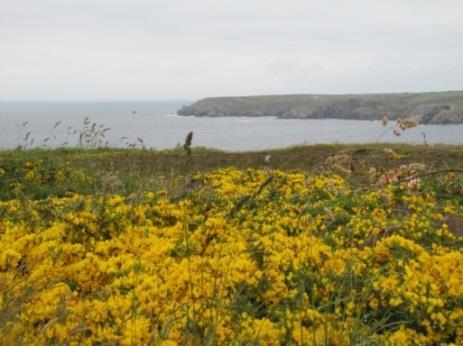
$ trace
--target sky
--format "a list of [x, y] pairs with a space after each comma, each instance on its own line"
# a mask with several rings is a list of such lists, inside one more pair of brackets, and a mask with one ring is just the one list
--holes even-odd
[[359, 93], [463, 90], [463, 0], [455, 0], [229, 0], [0, 0], [0, 101], [113, 101], [136, 100], [192, 100], [212, 96], [302, 93]]

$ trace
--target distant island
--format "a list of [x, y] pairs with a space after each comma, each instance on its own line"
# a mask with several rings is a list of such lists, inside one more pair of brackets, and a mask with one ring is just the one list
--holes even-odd
[[203, 99], [177, 110], [177, 115], [188, 116], [211, 117], [242, 116], [272, 116], [284, 119], [330, 119], [380, 120], [385, 116], [392, 120], [403, 118], [412, 118], [423, 124], [456, 124], [463, 123], [463, 91], [448, 91], [444, 92], [408, 93], [372, 94], [315, 95], [311, 94], [251, 96], [241, 97], [216, 97]]

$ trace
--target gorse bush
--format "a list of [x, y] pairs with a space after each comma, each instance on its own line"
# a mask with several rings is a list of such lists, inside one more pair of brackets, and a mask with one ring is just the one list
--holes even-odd
[[253, 170], [222, 169], [195, 174], [188, 180], [188, 189], [175, 195], [164, 189], [146, 190], [130, 195], [115, 194], [105, 187], [115, 183], [109, 178], [103, 179], [100, 193], [66, 193], [47, 198], [33, 198], [19, 192], [0, 203], [0, 344], [26, 344], [217, 345], [362, 345], [425, 345], [463, 343], [463, 243], [446, 219], [463, 215], [462, 200], [440, 193], [446, 189], [453, 193], [462, 186], [456, 183], [436, 185], [424, 181], [416, 186], [388, 181], [359, 189], [339, 175], [312, 175], [274, 170]]

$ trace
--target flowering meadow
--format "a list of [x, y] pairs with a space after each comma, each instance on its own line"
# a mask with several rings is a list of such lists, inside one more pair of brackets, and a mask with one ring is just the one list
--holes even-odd
[[[416, 345], [463, 345], [463, 241], [449, 217], [459, 220], [463, 213], [462, 185], [455, 184], [458, 176], [446, 175], [438, 178], [448, 184], [451, 194], [447, 195], [425, 180], [402, 183], [378, 172], [376, 181], [359, 189], [350, 179], [334, 173], [314, 174], [302, 170], [248, 169], [224, 168], [197, 172], [190, 177], [182, 193], [174, 193], [166, 188], [144, 188], [135, 193], [125, 194], [103, 188], [97, 194], [67, 189], [41, 198], [25, 193], [23, 187], [39, 180], [63, 186], [71, 181], [92, 185], [93, 176], [68, 167], [47, 176], [31, 165], [25, 168], [21, 181], [2, 180], [4, 197], [0, 203], [0, 345]], [[106, 178], [105, 185], [115, 184], [115, 179]], [[9, 173], [4, 167], [0, 172], [0, 179]]]

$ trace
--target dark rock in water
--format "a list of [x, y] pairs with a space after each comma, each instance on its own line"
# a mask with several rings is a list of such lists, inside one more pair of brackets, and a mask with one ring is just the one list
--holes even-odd
[[351, 95], [280, 95], [237, 97], [226, 97], [206, 98], [198, 101], [191, 105], [182, 107], [177, 113], [185, 116], [189, 115], [203, 117], [250, 116], [272, 116], [282, 118], [297, 118], [326, 119], [330, 118], [343, 119], [380, 120], [385, 116], [392, 120], [403, 118], [412, 118], [421, 123], [444, 124], [463, 123], [463, 91], [450, 91], [448, 92], [421, 93], [379, 94]]
[[190, 107], [185, 105], [181, 107], [177, 112], [178, 115], [182, 115], [186, 116], [191, 114], [188, 114], [188, 107]]

